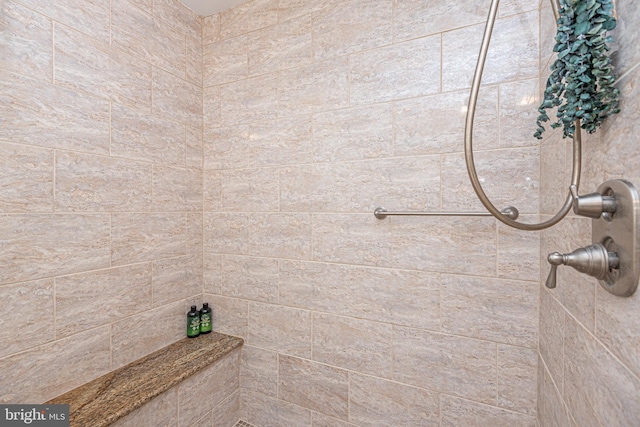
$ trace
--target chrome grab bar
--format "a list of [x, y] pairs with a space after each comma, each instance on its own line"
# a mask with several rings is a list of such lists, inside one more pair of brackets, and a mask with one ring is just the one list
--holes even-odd
[[[374, 211], [374, 216], [378, 219], [384, 219], [388, 216], [450, 216], [473, 217], [488, 217], [493, 216], [490, 212], [432, 212], [410, 211], [388, 211], [382, 207], [377, 207]], [[518, 209], [509, 206], [501, 211], [502, 214], [513, 219], [517, 219], [519, 215]]]

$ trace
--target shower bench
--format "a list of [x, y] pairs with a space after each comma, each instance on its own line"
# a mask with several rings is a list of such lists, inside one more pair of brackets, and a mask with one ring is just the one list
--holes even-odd
[[[183, 339], [46, 402], [50, 404], [70, 404], [70, 427], [104, 427], [112, 425], [123, 426], [159, 425], [160, 419], [176, 419], [180, 425], [191, 425], [223, 403], [233, 395], [237, 398], [239, 383], [239, 357], [243, 339], [214, 332], [191, 339]], [[232, 403], [225, 406], [232, 412], [237, 405]], [[234, 413], [219, 416], [232, 418], [238, 415]]]

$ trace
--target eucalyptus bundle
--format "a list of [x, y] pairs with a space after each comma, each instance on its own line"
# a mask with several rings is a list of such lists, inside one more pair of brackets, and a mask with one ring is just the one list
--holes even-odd
[[619, 113], [619, 91], [614, 87], [615, 77], [613, 66], [608, 55], [609, 48], [608, 44], [613, 42], [613, 38], [606, 33], [616, 27], [616, 20], [613, 13], [614, 6], [611, 0], [560, 0], [560, 16], [557, 22], [557, 32], [554, 49], [557, 54], [557, 58], [551, 67], [552, 72], [547, 82], [543, 101], [538, 109], [540, 114], [537, 120], [538, 129], [533, 136], [541, 140], [544, 130], [543, 123], [550, 120], [546, 110], [557, 107], [557, 121], [551, 124], [552, 129], [563, 126], [563, 137], [572, 137], [575, 132], [576, 119], [581, 121], [581, 128], [592, 134], [610, 114]]

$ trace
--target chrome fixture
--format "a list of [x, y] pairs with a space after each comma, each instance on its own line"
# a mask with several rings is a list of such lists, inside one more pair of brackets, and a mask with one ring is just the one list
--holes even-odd
[[568, 265], [583, 273], [597, 278], [601, 286], [610, 293], [623, 297], [631, 296], [636, 290], [640, 276], [640, 230], [637, 225], [640, 218], [640, 197], [635, 187], [626, 180], [610, 180], [599, 186], [597, 192], [584, 196], [578, 196], [576, 187], [572, 187], [571, 191], [574, 199], [573, 207], [576, 214], [592, 218], [592, 245], [577, 250], [569, 254], [552, 253], [548, 255], [548, 261], [552, 266], [545, 285], [549, 288], [556, 288], [556, 268], [561, 265]]
[[[467, 169], [472, 186], [479, 199], [488, 211], [499, 220], [507, 225], [521, 230], [532, 231], [545, 229], [554, 225], [564, 218], [571, 209], [573, 197], [571, 193], [568, 193], [564, 204], [555, 216], [548, 220], [537, 224], [527, 224], [518, 222], [499, 211], [491, 202], [482, 187], [475, 168], [473, 152], [473, 126], [478, 96], [492, 32], [497, 16], [499, 0], [492, 0], [473, 79], [467, 112], [465, 127], [465, 157]], [[577, 190], [579, 186], [581, 171], [581, 141], [580, 122], [577, 120], [573, 143], [573, 167], [571, 185]], [[551, 0], [555, 18], [559, 18], [557, 0]]]
[[[409, 211], [388, 211], [382, 207], [377, 207], [374, 211], [374, 216], [378, 219], [384, 219], [388, 216], [452, 216], [475, 217], [486, 217], [493, 216], [490, 212], [431, 212]], [[507, 206], [500, 212], [504, 215], [514, 220], [518, 218], [519, 212], [515, 207]]]

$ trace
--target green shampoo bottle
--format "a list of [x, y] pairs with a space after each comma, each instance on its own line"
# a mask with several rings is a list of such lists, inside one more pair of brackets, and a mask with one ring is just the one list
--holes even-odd
[[187, 337], [192, 338], [197, 337], [200, 333], [200, 316], [196, 306], [192, 305], [190, 310], [187, 314]]
[[203, 303], [203, 307], [200, 311], [200, 334], [206, 334], [212, 332], [212, 311], [209, 307], [208, 303]]

